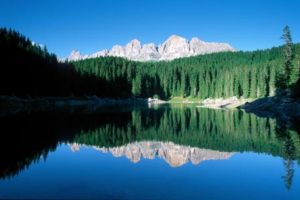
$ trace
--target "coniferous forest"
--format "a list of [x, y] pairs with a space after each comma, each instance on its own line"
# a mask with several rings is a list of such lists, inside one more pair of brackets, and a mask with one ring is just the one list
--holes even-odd
[[[29, 97], [52, 96], [78, 96], [78, 97], [95, 95], [101, 97], [121, 98], [136, 97], [158, 97], [164, 99], [169, 99], [173, 97], [188, 97], [201, 99], [210, 98], [225, 98], [234, 96], [248, 98], [258, 98], [276, 95], [276, 89], [281, 87], [279, 83], [285, 80], [283, 89], [290, 88], [292, 96], [299, 97], [299, 75], [300, 45], [288, 41], [288, 50], [292, 53], [287, 63], [287, 45], [270, 49], [247, 52], [240, 51], [234, 52], [225, 52], [178, 59], [171, 61], [149, 62], [137, 62], [115, 57], [102, 57], [82, 60], [74, 62], [59, 62], [54, 54], [48, 53], [47, 49], [34, 43], [16, 31], [4, 29], [0, 29], [0, 56], [1, 60], [0, 87], [0, 95], [11, 96]], [[288, 76], [283, 77], [282, 73], [288, 73]]]
[[300, 16], [300, 0], [274, 1], [249, 0], [241, 1], [156, 0], [148, 1], [138, 0], [76, 1], [0, 0], [0, 199], [127, 199], [150, 200], [171, 199], [176, 200], [213, 199], [217, 200], [230, 199], [276, 199], [299, 200], [300, 194]]

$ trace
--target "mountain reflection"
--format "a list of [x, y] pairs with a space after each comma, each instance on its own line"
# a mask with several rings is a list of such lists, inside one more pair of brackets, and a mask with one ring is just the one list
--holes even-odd
[[[8, 178], [16, 175], [42, 157], [46, 160], [48, 153], [55, 150], [60, 143], [71, 143], [73, 151], [82, 146], [91, 146], [102, 152], [109, 152], [116, 156], [125, 156], [133, 162], [138, 162], [141, 158], [150, 159], [157, 157], [164, 159], [170, 166], [177, 167], [189, 162], [198, 164], [205, 160], [222, 159], [228, 159], [235, 152], [249, 152], [262, 153], [281, 157], [286, 170], [283, 178], [287, 188], [291, 187], [294, 174], [293, 167], [300, 162], [300, 141], [298, 132], [287, 127], [279, 126], [274, 119], [266, 118], [260, 118], [252, 114], [248, 114], [241, 111], [227, 110], [215, 110], [184, 106], [171, 107], [165, 106], [152, 108], [143, 107], [110, 109], [104, 112], [81, 115], [77, 114], [33, 113], [0, 118], [1, 135], [0, 146], [0, 178]], [[7, 146], [14, 151], [7, 151]]]
[[[98, 151], [102, 153], [111, 153], [115, 157], [120, 157], [124, 156], [128, 159], [134, 163], [140, 162], [141, 158], [148, 159], [154, 159], [158, 157], [164, 160], [172, 167], [179, 167], [189, 162], [195, 165], [199, 165], [202, 161], [211, 160], [218, 160], [229, 159], [234, 153], [215, 151], [216, 150], [201, 149], [196, 147], [192, 147], [180, 145], [177, 145], [172, 142], [145, 141], [144, 141], [138, 142], [130, 143], [126, 145], [118, 147], [98, 147], [94, 146], [93, 148]], [[80, 148], [85, 147], [90, 147], [80, 144], [74, 143], [69, 145], [73, 152], [80, 151]]]

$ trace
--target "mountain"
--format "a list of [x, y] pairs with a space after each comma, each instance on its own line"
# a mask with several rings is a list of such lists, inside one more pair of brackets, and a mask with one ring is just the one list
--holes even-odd
[[[126, 145], [118, 147], [112, 147], [108, 148], [102, 147], [98, 147], [94, 146], [93, 148], [103, 153], [107, 153], [109, 152], [115, 157], [120, 157], [124, 156], [134, 163], [136, 163], [140, 161], [142, 157], [145, 159], [153, 159], [156, 157], [162, 158], [164, 160], [172, 167], [178, 167], [190, 162], [195, 165], [199, 165], [201, 161], [210, 160], [214, 160], [229, 159], [234, 153], [216, 151], [214, 150], [203, 149], [175, 144], [172, 142], [145, 141], [144, 141], [138, 142], [130, 143]], [[74, 143], [69, 146], [73, 152], [79, 151], [83, 145]]]
[[66, 60], [71, 61], [82, 60], [82, 59], [99, 57], [104, 56], [111, 56], [122, 57], [126, 58], [130, 60], [141, 61], [151, 61], [168, 60], [172, 60], [177, 58], [186, 57], [217, 52], [231, 51], [235, 51], [235, 49], [226, 43], [205, 42], [195, 37], [189, 41], [182, 37], [176, 35], [172, 35], [164, 42], [158, 46], [153, 43], [145, 44], [142, 45], [140, 41], [136, 39], [134, 39], [124, 46], [117, 45], [113, 46], [111, 50], [105, 50], [99, 51], [89, 55], [82, 55], [78, 50], [73, 50], [70, 55]]

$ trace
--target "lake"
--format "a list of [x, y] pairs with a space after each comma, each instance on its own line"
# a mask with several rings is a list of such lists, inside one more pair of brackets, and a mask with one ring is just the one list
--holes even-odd
[[0, 150], [0, 198], [7, 199], [11, 198], [36, 199], [300, 199], [300, 136], [298, 132], [281, 124], [270, 118], [260, 118], [252, 114], [248, 114], [239, 110], [214, 110], [192, 106], [172, 105], [163, 106], [114, 107], [98, 112], [87, 114], [71, 113], [24, 113], [0, 118], [1, 131]]

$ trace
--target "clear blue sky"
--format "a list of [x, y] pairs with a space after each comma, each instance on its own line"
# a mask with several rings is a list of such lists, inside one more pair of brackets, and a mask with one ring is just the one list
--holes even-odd
[[205, 41], [212, 41], [227, 42], [236, 48], [242, 50], [250, 50], [268, 48], [283, 43], [280, 39], [284, 25], [288, 24], [291, 28], [294, 41], [300, 42], [300, 0], [104, 0], [5, 0], [0, 0], [0, 26], [13, 28], [24, 34], [34, 41], [46, 45], [49, 51], [55, 53], [60, 57], [66, 57], [72, 49], [77, 49], [83, 53], [91, 53], [103, 49], [109, 49], [115, 44], [124, 45], [132, 39], [137, 38], [143, 43], [153, 42], [159, 44], [165, 40], [172, 34], [178, 34], [190, 40], [194, 35]]

